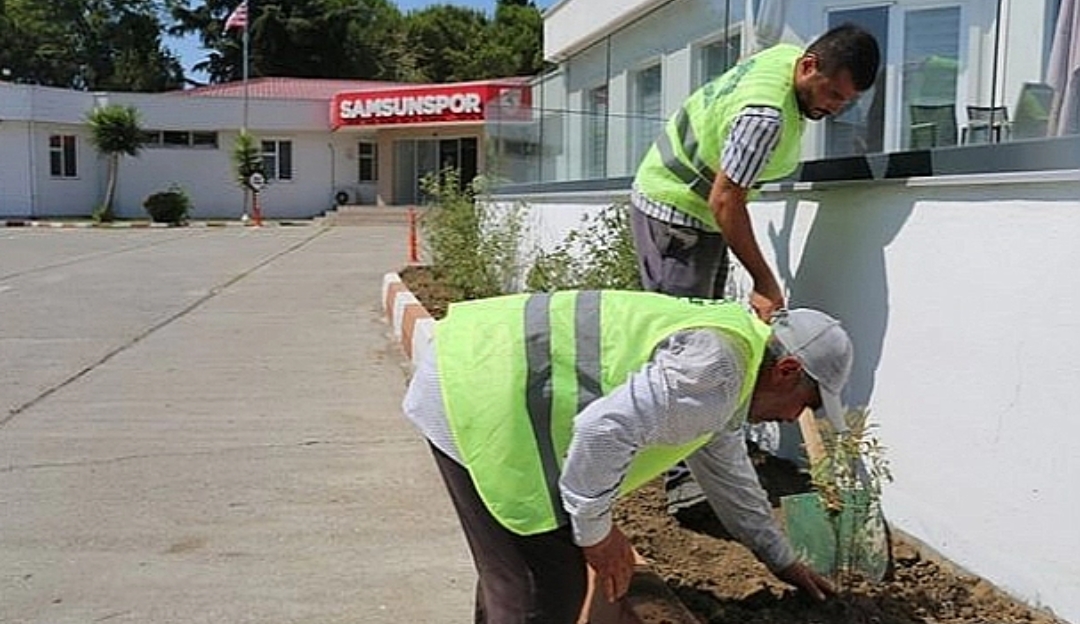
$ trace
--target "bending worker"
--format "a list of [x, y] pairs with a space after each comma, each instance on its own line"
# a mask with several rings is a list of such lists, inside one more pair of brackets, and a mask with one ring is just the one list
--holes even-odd
[[677, 298], [654, 293], [611, 291], [565, 291], [556, 293], [507, 296], [455, 304], [435, 328], [433, 346], [418, 366], [402, 405], [407, 416], [427, 438], [466, 535], [479, 576], [476, 609], [476, 622], [574, 623], [587, 593], [586, 563], [595, 570], [598, 589], [613, 603], [626, 593], [634, 568], [632, 548], [611, 517], [613, 501], [685, 458], [723, 524], [778, 577], [821, 600], [834, 589], [799, 560], [776, 523], [747, 453], [741, 430], [743, 421], [794, 421], [805, 407], [822, 408], [835, 423], [843, 419], [839, 395], [852, 367], [852, 344], [837, 320], [809, 308], [781, 312], [769, 326], [735, 303]]

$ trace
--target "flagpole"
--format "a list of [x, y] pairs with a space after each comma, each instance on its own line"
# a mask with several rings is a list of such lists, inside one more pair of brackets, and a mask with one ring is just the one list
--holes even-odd
[[252, 14], [251, 0], [248, 0], [247, 7], [247, 15], [245, 20], [242, 40], [243, 42], [243, 66], [242, 70], [243, 92], [243, 115], [242, 128], [245, 133], [248, 127], [249, 95], [249, 31]]

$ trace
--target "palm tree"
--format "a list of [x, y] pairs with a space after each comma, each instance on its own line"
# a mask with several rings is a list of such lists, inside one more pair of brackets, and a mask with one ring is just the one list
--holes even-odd
[[236, 182], [244, 191], [244, 217], [246, 220], [251, 191], [250, 176], [255, 173], [264, 174], [264, 165], [259, 143], [255, 137], [246, 130], [241, 130], [235, 141], [232, 154], [233, 163], [235, 168]]
[[104, 200], [94, 212], [95, 219], [102, 221], [112, 221], [114, 217], [112, 208], [115, 194], [120, 158], [124, 155], [137, 156], [144, 143], [143, 132], [139, 124], [139, 113], [133, 106], [127, 105], [112, 104], [97, 107], [90, 112], [87, 119], [91, 129], [91, 140], [99, 152], [108, 159], [108, 176]]

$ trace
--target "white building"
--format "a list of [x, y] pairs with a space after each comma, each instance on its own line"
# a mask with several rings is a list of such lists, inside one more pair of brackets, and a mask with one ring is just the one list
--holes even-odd
[[[663, 122], [693, 89], [755, 47], [780, 40], [805, 45], [832, 25], [851, 19], [870, 29], [881, 42], [884, 66], [876, 87], [838, 119], [809, 125], [801, 170], [790, 182], [768, 185], [750, 209], [757, 237], [795, 305], [819, 307], [842, 319], [855, 341], [856, 361], [846, 400], [870, 408], [897, 480], [884, 493], [889, 522], [956, 563], [1031, 604], [1049, 608], [1068, 621], [1080, 623], [1080, 533], [1071, 525], [1080, 512], [1080, 456], [1071, 449], [1080, 424], [1067, 407], [1080, 402], [1080, 371], [1073, 354], [1080, 352], [1080, 291], [1071, 286], [1080, 260], [1080, 106], [1080, 16], [1074, 0], [900, 0], [888, 3], [841, 0], [562, 0], [545, 13], [545, 56], [557, 66], [534, 86], [534, 126], [526, 131], [532, 147], [497, 147], [502, 175], [516, 183], [498, 188], [494, 200], [509, 205], [527, 203], [536, 244], [545, 247], [599, 207], [625, 202], [637, 162]], [[491, 136], [519, 140], [521, 128], [488, 124]], [[798, 432], [784, 431], [786, 452], [797, 452]], [[990, 106], [997, 107], [992, 124], [985, 119]]]
[[[1080, 624], [1080, 533], [1071, 524], [1080, 514], [1080, 455], [1072, 450], [1080, 425], [1070, 408], [1079, 403], [1080, 297], [1073, 274], [1080, 261], [1080, 52], [1080, 13], [1074, 0], [898, 0], [890, 3], [829, 0], [562, 0], [545, 13], [545, 56], [557, 66], [523, 92], [512, 83], [480, 98], [509, 96], [508, 111], [464, 120], [342, 125], [340, 104], [376, 88], [379, 98], [401, 97], [393, 85], [288, 82], [303, 92], [257, 94], [250, 99], [249, 127], [262, 142], [275, 179], [263, 195], [267, 218], [312, 216], [332, 206], [339, 192], [351, 203], [410, 203], [418, 198], [417, 178], [446, 162], [464, 168], [469, 159], [499, 182], [495, 201], [529, 203], [536, 240], [544, 245], [578, 223], [582, 213], [625, 200], [636, 163], [665, 119], [696, 86], [730, 66], [739, 54], [778, 40], [804, 44], [841, 20], [858, 21], [880, 37], [885, 65], [876, 87], [840, 118], [810, 126], [800, 173], [789, 183], [769, 185], [750, 209], [758, 238], [795, 304], [819, 307], [841, 318], [854, 338], [857, 360], [846, 400], [869, 406], [897, 476], [884, 501], [889, 521], [958, 564], [1025, 600]], [[121, 163], [117, 209], [121, 217], [140, 217], [142, 198], [175, 182], [192, 194], [196, 217], [239, 217], [243, 195], [233, 182], [229, 152], [243, 117], [238, 86], [192, 94], [92, 94], [0, 83], [0, 216], [86, 216], [101, 196], [105, 169], [88, 142], [85, 115], [101, 100], [135, 105], [161, 144]], [[530, 117], [518, 112], [532, 101]]]
[[[358, 81], [270, 78], [251, 80], [247, 87], [247, 127], [260, 143], [270, 184], [259, 196], [265, 218], [305, 218], [320, 214], [339, 203], [379, 205], [416, 203], [422, 198], [421, 179], [447, 166], [459, 168], [463, 178], [470, 179], [484, 167], [485, 119], [493, 107], [509, 116], [513, 107], [528, 106], [528, 90], [521, 91], [522, 79], [435, 85], [406, 85]], [[93, 108], [107, 103], [135, 106], [150, 140], [139, 156], [121, 158], [115, 210], [120, 218], [146, 218], [141, 204], [148, 195], [178, 185], [190, 195], [194, 218], [238, 218], [243, 212], [243, 192], [236, 183], [231, 154], [236, 137], [245, 120], [244, 87], [240, 82], [161, 94], [93, 93], [0, 82], [0, 218], [87, 217], [102, 199], [107, 168], [90, 141], [86, 117]]]

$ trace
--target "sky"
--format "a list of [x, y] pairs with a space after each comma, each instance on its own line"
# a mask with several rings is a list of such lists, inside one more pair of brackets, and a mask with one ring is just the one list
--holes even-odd
[[[167, 38], [166, 45], [179, 55], [187, 77], [197, 81], [205, 81], [207, 77], [204, 73], [195, 73], [192, 69], [193, 65], [205, 59], [206, 53], [201, 47], [197, 37], [191, 36], [183, 39], [175, 38]], [[404, 13], [436, 4], [450, 4], [480, 9], [492, 16], [497, 0], [390, 0]], [[542, 10], [554, 4], [556, 0], [535, 0], [536, 4]]]

